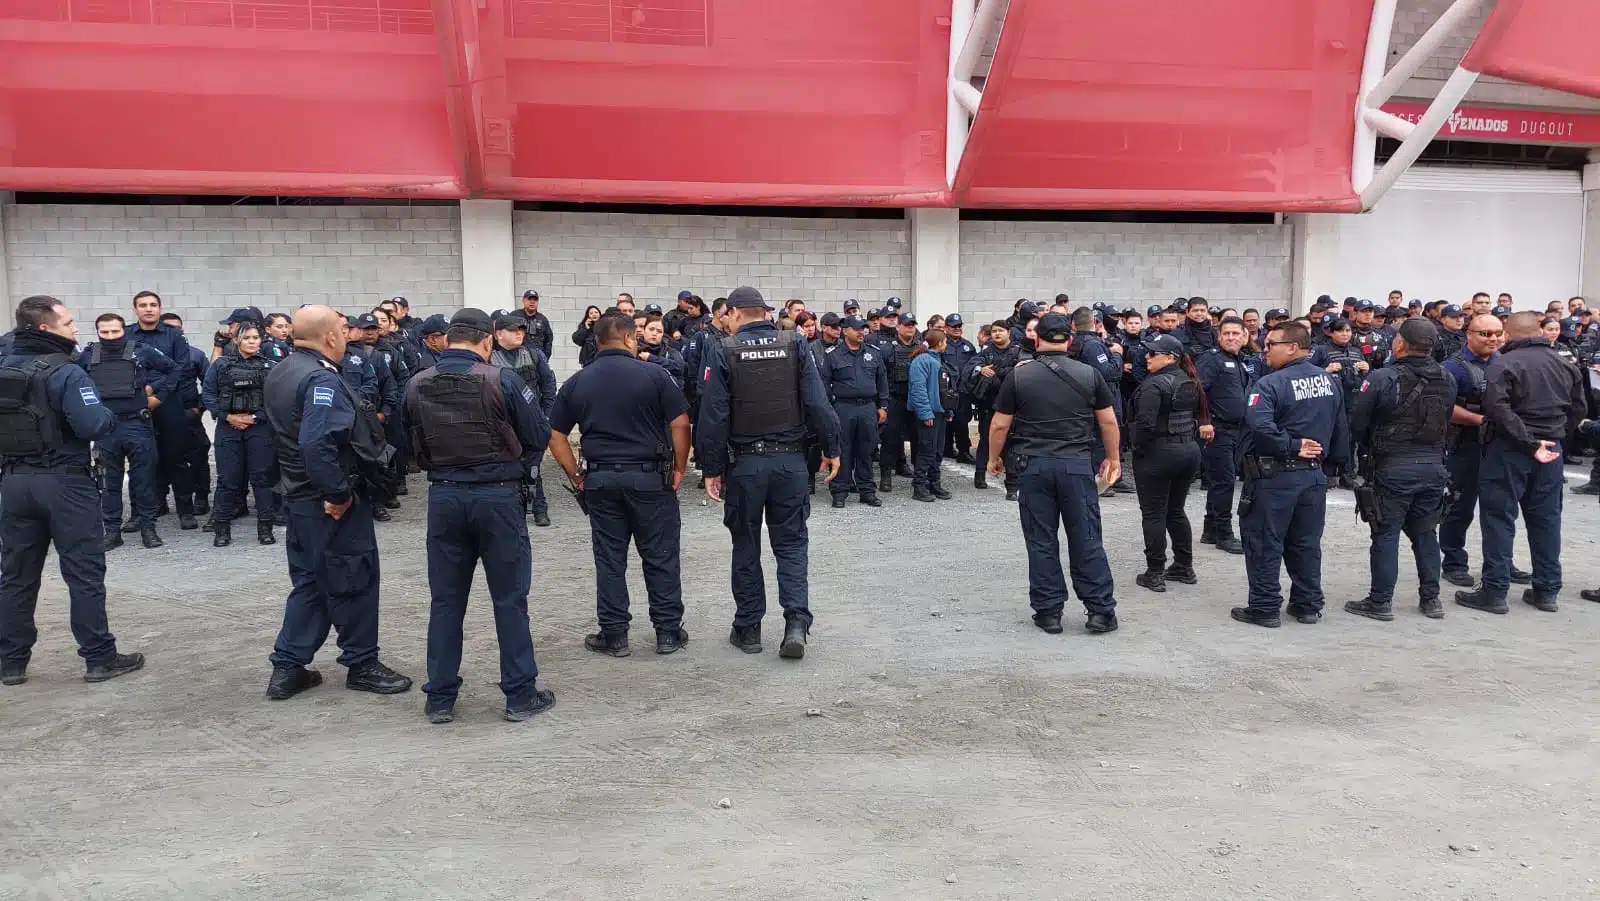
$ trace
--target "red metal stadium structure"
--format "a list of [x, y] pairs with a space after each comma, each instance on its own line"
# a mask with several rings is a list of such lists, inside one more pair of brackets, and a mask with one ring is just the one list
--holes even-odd
[[[735, 204], [1186, 209], [1342, 212], [1368, 208], [1431, 139], [1479, 74], [1600, 96], [1600, 1], [1500, 0], [1433, 107], [1407, 120], [1381, 108], [1422, 57], [1487, 0], [1459, 0], [1413, 51], [1396, 61], [1387, 52], [1394, 0], [472, 0], [0, 0], [0, 189], [96, 192], [269, 194]], [[1402, 142], [1382, 168], [1373, 157], [1379, 134]]]

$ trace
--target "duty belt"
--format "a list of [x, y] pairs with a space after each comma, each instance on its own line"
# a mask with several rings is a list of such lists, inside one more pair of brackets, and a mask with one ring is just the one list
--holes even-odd
[[498, 488], [503, 487], [520, 488], [523, 483], [519, 480], [508, 480], [484, 482], [468, 482], [438, 479], [440, 480], [430, 480], [430, 484], [459, 488]]
[[1432, 464], [1442, 463], [1445, 454], [1441, 451], [1436, 453], [1428, 452], [1397, 453], [1384, 455], [1373, 454], [1373, 461], [1376, 466], [1381, 467], [1388, 464]]
[[119, 421], [149, 421], [151, 418], [150, 411], [147, 409], [132, 413], [121, 413], [115, 415]]
[[732, 450], [734, 457], [751, 456], [768, 456], [792, 453], [805, 453], [805, 442], [795, 442], [757, 441], [743, 446], [734, 446]]
[[1285, 472], [1308, 471], [1319, 469], [1323, 466], [1321, 458], [1311, 459], [1297, 457], [1291, 458], [1284, 458], [1252, 455], [1245, 459], [1253, 464], [1260, 472], [1263, 478]]
[[876, 404], [876, 396], [872, 397], [837, 397], [834, 399], [836, 403], [857, 404]]
[[584, 465], [586, 471], [591, 472], [599, 471], [620, 472], [661, 472], [661, 464], [657, 462], [601, 462], [585, 460]]

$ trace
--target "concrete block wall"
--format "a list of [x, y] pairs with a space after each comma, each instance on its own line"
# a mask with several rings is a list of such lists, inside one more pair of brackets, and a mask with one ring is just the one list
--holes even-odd
[[541, 292], [541, 309], [551, 320], [556, 336], [553, 366], [559, 375], [576, 370], [577, 349], [569, 339], [587, 304], [608, 307], [622, 290], [633, 294], [640, 307], [652, 302], [671, 310], [679, 290], [691, 290], [709, 302], [742, 284], [754, 284], [775, 307], [792, 296], [806, 300], [813, 308], [838, 310], [845, 299], [856, 297], [866, 305], [909, 294], [911, 272], [908, 224], [904, 219], [832, 219], [516, 211], [513, 220], [518, 295], [531, 287]]
[[457, 206], [368, 205], [336, 206], [230, 206], [48, 205], [21, 204], [5, 207], [4, 252], [12, 304], [29, 294], [51, 294], [69, 302], [84, 337], [92, 333], [93, 316], [107, 311], [131, 316], [131, 297], [143, 289], [162, 295], [166, 309], [183, 314], [189, 333], [211, 328], [233, 308], [253, 305], [267, 312], [289, 312], [303, 303], [326, 303], [348, 312], [365, 311], [389, 296], [405, 295], [422, 314], [459, 309], [462, 286]]
[[1009, 315], [1017, 298], [1050, 299], [1062, 291], [1072, 296], [1074, 304], [1107, 301], [1143, 308], [1197, 293], [1222, 305], [1259, 308], [1288, 305], [1291, 280], [1292, 230], [1287, 226], [1089, 223], [966, 220], [961, 223], [961, 304], [964, 317], [990, 322]]
[[[1518, 84], [1487, 76], [1478, 81], [1467, 97], [1466, 103], [1483, 103], [1508, 106], [1565, 108], [1585, 110], [1600, 110], [1600, 100]], [[1453, 36], [1402, 89], [1400, 96], [1431, 101], [1467, 52], [1479, 27], [1487, 18], [1493, 5], [1487, 5], [1471, 22], [1472, 27]], [[1439, 18], [1454, 0], [1400, 0], [1391, 39], [1390, 63], [1397, 61]]]

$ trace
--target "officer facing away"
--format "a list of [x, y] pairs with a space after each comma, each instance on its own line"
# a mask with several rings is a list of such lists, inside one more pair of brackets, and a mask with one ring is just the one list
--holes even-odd
[[1350, 440], [1342, 389], [1337, 380], [1310, 362], [1311, 338], [1308, 328], [1293, 322], [1274, 327], [1267, 336], [1266, 361], [1273, 372], [1258, 380], [1246, 402], [1251, 452], [1242, 462], [1245, 485], [1240, 505], [1242, 541], [1249, 584], [1248, 606], [1232, 608], [1231, 617], [1237, 621], [1272, 628], [1280, 627], [1283, 599], [1279, 578], [1280, 565], [1286, 568], [1292, 582], [1287, 611], [1303, 624], [1319, 622], [1323, 603], [1320, 575], [1327, 484], [1323, 469], [1324, 461], [1343, 468], [1348, 462]]
[[100, 340], [78, 355], [78, 365], [86, 371], [105, 407], [116, 417], [112, 433], [95, 441], [95, 454], [101, 477], [101, 513], [105, 527], [104, 550], [121, 546], [123, 474], [127, 472], [132, 517], [146, 549], [164, 546], [154, 527], [157, 507], [157, 445], [150, 412], [161, 404], [160, 396], [171, 397], [186, 367], [173, 362], [153, 346], [136, 344], [127, 339], [125, 322], [119, 314], [107, 313], [96, 318], [96, 329]]
[[827, 349], [823, 355], [822, 378], [826, 393], [832, 400], [841, 431], [842, 461], [840, 475], [831, 483], [832, 507], [843, 508], [851, 492], [858, 493], [860, 504], [881, 508], [872, 471], [872, 456], [879, 428], [886, 420], [890, 396], [885, 358], [882, 352], [866, 342], [866, 321], [859, 316], [849, 315], [840, 320], [842, 340]]
[[1099, 466], [1098, 478], [1108, 486], [1120, 477], [1120, 430], [1114, 410], [1112, 393], [1099, 372], [1069, 357], [1072, 324], [1065, 314], [1047, 313], [1035, 325], [1036, 357], [1017, 365], [1002, 385], [994, 402], [987, 464], [990, 475], [1018, 472], [1020, 517], [1028, 556], [1029, 597], [1035, 625], [1048, 634], [1059, 634], [1068, 592], [1061, 564], [1058, 528], [1066, 528], [1073, 586], [1087, 612], [1086, 630], [1100, 634], [1118, 629], [1113, 580], [1102, 542], [1099, 496], [1092, 460], [1100, 441], [1106, 454]]
[[1369, 553], [1371, 584], [1367, 598], [1345, 604], [1346, 611], [1381, 621], [1393, 621], [1392, 599], [1398, 572], [1398, 541], [1402, 530], [1410, 538], [1418, 572], [1421, 613], [1430, 618], [1444, 617], [1439, 595], [1440, 563], [1437, 528], [1443, 514], [1449, 481], [1443, 458], [1458, 387], [1451, 375], [1431, 357], [1438, 330], [1422, 320], [1409, 320], [1400, 327], [1391, 347], [1388, 367], [1371, 372], [1355, 396], [1351, 417], [1353, 438], [1366, 456], [1360, 472], [1369, 482], [1357, 495], [1358, 510], [1371, 527], [1372, 541]]
[[[680, 514], [677, 492], [687, 466], [691, 442], [688, 403], [665, 368], [637, 359], [637, 338], [633, 321], [619, 314], [603, 316], [593, 328], [598, 351], [592, 363], [568, 380], [557, 394], [552, 414], [550, 452], [586, 503], [591, 526], [596, 572], [596, 601], [599, 632], [585, 638], [587, 649], [616, 657], [628, 656], [629, 598], [626, 579], [629, 542], [636, 544], [647, 590], [658, 655], [674, 653], [688, 642], [688, 633], [682, 628], [683, 604], [680, 561]], [[575, 426], [582, 431], [584, 460], [579, 464], [568, 437]]]
[[733, 335], [706, 346], [700, 377], [702, 399], [695, 450], [706, 477], [705, 488], [709, 499], [722, 502], [724, 477], [727, 485], [724, 521], [732, 537], [731, 583], [737, 607], [729, 642], [748, 654], [761, 653], [760, 624], [766, 610], [766, 592], [760, 557], [761, 524], [765, 520], [777, 563], [779, 598], [787, 622], [779, 656], [802, 659], [812, 618], [808, 602], [808, 536], [806, 522], [811, 508], [803, 447], [808, 423], [822, 445], [829, 483], [839, 471], [839, 422], [829, 404], [820, 378], [796, 331], [779, 331], [766, 315], [772, 311], [756, 288], [742, 285], [728, 297]]
[[1483, 402], [1486, 435], [1481, 465], [1479, 513], [1483, 544], [1482, 584], [1479, 590], [1456, 592], [1458, 605], [1502, 615], [1508, 611], [1505, 600], [1511, 577], [1515, 522], [1519, 507], [1525, 519], [1532, 558], [1532, 587], [1524, 592], [1522, 600], [1540, 610], [1554, 613], [1562, 583], [1560, 552], [1564, 475], [1561, 444], [1576, 431], [1586, 409], [1583, 371], [1564, 361], [1542, 334], [1539, 314], [1519, 311], [1504, 322], [1506, 343], [1487, 371]]
[[76, 326], [71, 312], [56, 298], [35, 295], [20, 302], [15, 313], [16, 331], [10, 353], [0, 360], [0, 457], [5, 485], [0, 493], [0, 685], [18, 685], [27, 681], [26, 671], [37, 636], [34, 617], [42, 572], [52, 542], [69, 592], [71, 627], [86, 665], [85, 681], [100, 682], [143, 668], [142, 654], [119, 654], [106, 617], [105, 556], [98, 489], [90, 468], [90, 442], [112, 435], [117, 419], [102, 403], [88, 375], [70, 359], [75, 347]]
[[359, 465], [384, 466], [393, 455], [374, 416], [361, 412], [361, 400], [339, 375], [347, 344], [345, 317], [325, 305], [310, 305], [297, 310], [293, 318], [294, 353], [270, 370], [265, 386], [265, 410], [276, 440], [283, 498], [287, 509], [286, 554], [292, 587], [286, 602], [284, 621], [270, 658], [273, 668], [267, 692], [270, 700], [283, 700], [322, 683], [321, 673], [307, 668], [333, 626], [342, 652], [338, 661], [348, 668], [347, 689], [392, 695], [408, 691], [413, 683], [378, 660], [380, 563], [373, 522], [374, 503], [356, 493], [353, 476]]
[[402, 420], [418, 465], [429, 477], [427, 570], [432, 598], [428, 635], [427, 718], [436, 725], [451, 722], [462, 681], [459, 676], [463, 642], [463, 622], [476, 568], [481, 559], [492, 602], [500, 651], [501, 687], [506, 699], [503, 718], [521, 723], [555, 704], [554, 693], [535, 687], [538, 674], [526, 603], [531, 585], [531, 552], [522, 498], [524, 474], [549, 443], [549, 426], [533, 392], [513, 369], [490, 365], [492, 323], [486, 312], [468, 308], [453, 314], [447, 334], [448, 347], [435, 365], [412, 378], [404, 398]]

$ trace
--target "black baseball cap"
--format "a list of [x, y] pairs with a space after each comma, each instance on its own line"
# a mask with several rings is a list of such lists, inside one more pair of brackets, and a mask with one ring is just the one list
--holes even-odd
[[257, 311], [252, 308], [235, 308], [226, 319], [222, 320], [219, 324], [224, 325], [230, 325], [238, 323], [258, 323], [261, 319]]
[[902, 300], [896, 296], [891, 296], [886, 302], [885, 306], [890, 309], [899, 310], [903, 305]]
[[841, 318], [839, 314], [829, 311], [822, 314], [819, 321], [822, 326], [831, 327], [840, 327]]
[[1502, 306], [1496, 306], [1491, 310], [1491, 314], [1497, 317], [1509, 317], [1513, 312], [1510, 307]]
[[449, 325], [467, 327], [487, 334], [493, 331], [493, 321], [489, 315], [480, 309], [472, 308], [465, 308], [453, 314], [450, 318]]
[[769, 311], [774, 309], [767, 304], [760, 292], [751, 286], [741, 286], [734, 289], [728, 296], [728, 307], [738, 309], [761, 309]]
[[1072, 334], [1071, 319], [1065, 314], [1050, 312], [1040, 317], [1036, 325], [1036, 339], [1040, 341], [1059, 343], [1068, 341]]
[[1038, 317], [1041, 309], [1039, 305], [1032, 301], [1023, 301], [1018, 308], [1019, 314], [1029, 318]]
[[540, 296], [538, 290], [530, 289], [524, 292], [522, 296], [524, 300], [527, 299], [539, 299]]
[[1463, 316], [1463, 311], [1459, 305], [1448, 305], [1441, 309], [1439, 314], [1441, 318], [1448, 317], [1459, 317]]
[[1121, 309], [1117, 315], [1123, 317], [1140, 315], [1135, 307], [1128, 306]]
[[1324, 329], [1329, 328], [1336, 324], [1342, 318], [1338, 313], [1332, 312], [1328, 312], [1323, 314], [1320, 320], [1320, 324]]
[[527, 319], [520, 313], [508, 312], [494, 317], [493, 324], [495, 330], [528, 329]]
[[854, 298], [850, 298], [844, 302], [842, 310], [846, 314], [857, 312], [861, 309], [859, 302]]
[[1286, 319], [1290, 318], [1290, 314], [1288, 310], [1283, 308], [1274, 308], [1269, 310], [1265, 313], [1263, 318], [1268, 321], [1275, 319]]
[[1147, 308], [1146, 313], [1147, 318], [1157, 316], [1163, 313], [1166, 308], [1160, 304], [1152, 304]]
[[946, 327], [955, 327], [959, 328], [964, 326], [964, 321], [959, 314], [951, 314], [944, 318]]
[[650, 303], [643, 307], [642, 312], [646, 314], [659, 314], [663, 312], [660, 304]]
[[1168, 305], [1168, 310], [1179, 313], [1186, 313], [1188, 308], [1188, 302], [1184, 299], [1179, 299]]
[[860, 316], [850, 315], [842, 318], [839, 322], [839, 327], [845, 329], [864, 329], [867, 325], [866, 321]]
[[423, 322], [420, 328], [420, 334], [424, 336], [447, 333], [449, 326], [449, 322], [446, 317], [441, 314], [434, 314], [427, 317]]
[[1356, 302], [1353, 309], [1358, 312], [1375, 310], [1375, 306], [1371, 300], [1363, 299]]
[[1168, 334], [1159, 334], [1143, 342], [1144, 351], [1147, 356], [1156, 353], [1168, 354], [1180, 358], [1184, 353], [1184, 347], [1178, 339]]
[[[918, 321], [913, 313], [907, 312], [899, 315], [898, 320], [898, 324], [903, 325], [916, 325]], [[890, 315], [893, 315], [891, 310]]]
[[380, 325], [375, 315], [371, 313], [365, 313], [356, 317], [355, 327], [363, 329], [378, 328]]

